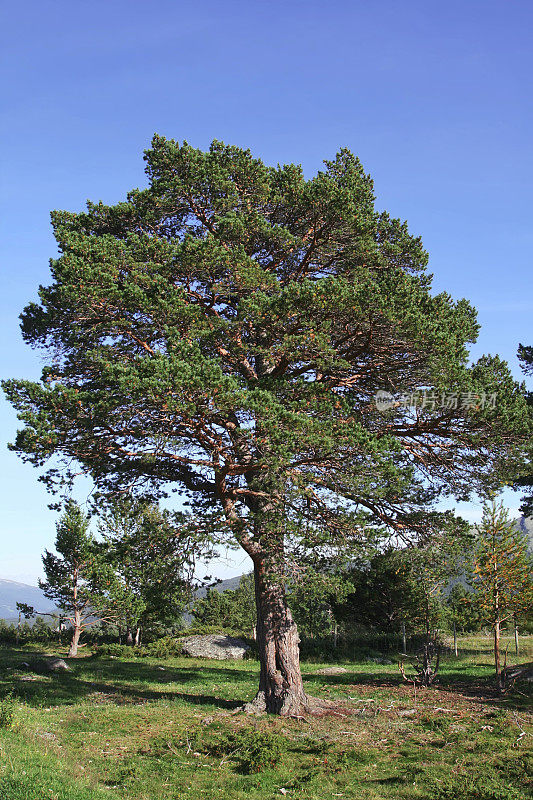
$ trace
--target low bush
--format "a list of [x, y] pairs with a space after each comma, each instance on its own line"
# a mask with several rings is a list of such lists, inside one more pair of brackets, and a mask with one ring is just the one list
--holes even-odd
[[118, 644], [119, 643], [105, 643], [96, 646], [93, 650], [94, 655], [101, 657], [117, 657], [130, 659], [139, 656], [139, 648], [135, 648], [131, 646]]
[[432, 800], [524, 800], [525, 796], [519, 788], [514, 787], [507, 782], [496, 780], [492, 777], [481, 775], [454, 775], [450, 779], [435, 786]]
[[286, 750], [286, 740], [278, 734], [253, 730], [244, 730], [230, 737], [230, 747], [233, 747], [235, 755], [239, 760], [242, 771], [247, 774], [263, 771], [264, 769], [277, 766]]
[[159, 658], [167, 658], [176, 657], [182, 654], [182, 646], [180, 642], [171, 636], [165, 636], [141, 648], [140, 649], [140, 655], [145, 656]]
[[13, 728], [16, 718], [18, 703], [11, 692], [0, 700], [0, 728], [4, 729]]

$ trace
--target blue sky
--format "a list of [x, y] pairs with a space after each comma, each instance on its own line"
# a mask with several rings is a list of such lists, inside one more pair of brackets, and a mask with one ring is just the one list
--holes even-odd
[[[197, 2], [116, 0], [42, 3], [5, 3], [2, 18], [2, 107], [1, 376], [38, 377], [42, 360], [21, 342], [17, 316], [41, 283], [48, 283], [48, 260], [55, 252], [48, 216], [52, 208], [80, 210], [87, 199], [115, 202], [144, 181], [142, 154], [154, 132], [206, 148], [213, 138], [248, 147], [268, 163], [299, 162], [310, 176], [343, 145], [353, 149], [375, 180], [377, 206], [408, 220], [412, 232], [423, 235], [437, 289], [470, 299], [479, 311], [482, 332], [472, 356], [494, 351], [507, 358], [518, 378], [517, 343], [533, 343], [531, 276], [533, 163], [531, 137], [533, 60], [530, 36], [533, 6], [528, 0], [442, 2], [405, 0], [349, 1]], [[43, 548], [53, 545], [55, 514], [46, 508], [49, 500], [34, 471], [1, 445], [0, 576], [35, 582]], [[12, 440], [16, 425], [15, 414], [2, 398], [0, 410], [1, 442]], [[234, 566], [219, 565], [223, 576], [243, 570], [240, 558]], [[517, 496], [508, 496], [509, 505], [518, 506]]]

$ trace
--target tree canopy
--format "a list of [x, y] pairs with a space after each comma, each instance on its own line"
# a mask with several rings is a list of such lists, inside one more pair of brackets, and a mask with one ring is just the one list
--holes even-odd
[[[148, 188], [130, 191], [125, 201], [112, 206], [89, 202], [84, 213], [57, 211], [51, 216], [60, 255], [51, 261], [52, 282], [22, 314], [23, 338], [48, 354], [41, 382], [10, 380], [3, 384], [24, 425], [12, 448], [39, 467], [55, 456], [44, 480], [56, 489], [81, 467], [104, 493], [140, 493], [154, 497], [173, 488], [186, 493], [198, 509], [210, 509], [254, 561], [261, 618], [278, 632], [271, 637], [258, 625], [259, 648], [280, 647], [278, 637], [292, 636], [292, 657], [273, 656], [262, 662], [262, 683], [279, 668], [291, 685], [296, 638], [281, 579], [290, 558], [357, 542], [372, 528], [408, 539], [428, 536], [455, 522], [433, 506], [444, 494], [463, 498], [499, 484], [510, 467], [517, 439], [527, 436], [528, 422], [524, 398], [503, 360], [488, 355], [469, 365], [468, 346], [479, 334], [475, 311], [467, 301], [432, 293], [427, 252], [405, 223], [375, 209], [372, 181], [355, 155], [344, 149], [311, 179], [296, 164], [270, 167], [245, 150], [215, 141], [207, 153], [156, 135], [145, 155]], [[374, 398], [381, 390], [392, 397], [384, 411]]]

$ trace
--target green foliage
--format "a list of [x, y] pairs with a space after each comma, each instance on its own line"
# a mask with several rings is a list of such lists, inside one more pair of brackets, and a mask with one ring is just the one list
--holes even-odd
[[182, 649], [180, 642], [170, 636], [165, 636], [146, 645], [140, 646], [132, 646], [123, 644], [111, 643], [104, 643], [96, 645], [93, 650], [95, 656], [104, 658], [111, 657], [130, 659], [142, 657], [171, 658], [181, 655]]
[[138, 649], [130, 646], [116, 643], [104, 643], [96, 645], [93, 649], [94, 656], [105, 658], [110, 657], [131, 659], [137, 657], [139, 654]]
[[192, 627], [195, 633], [200, 630], [208, 632], [235, 631], [250, 637], [255, 626], [256, 618], [254, 579], [253, 573], [242, 576], [237, 589], [220, 592], [213, 588], [208, 589], [205, 597], [196, 600], [192, 609], [193, 622]]
[[160, 633], [172, 626], [179, 626], [182, 613], [191, 595], [191, 583], [196, 559], [200, 552], [207, 558], [207, 550], [201, 539], [200, 526], [196, 525], [184, 513], [174, 513], [160, 509], [155, 505], [125, 499], [114, 504], [100, 519], [99, 529], [104, 541], [104, 557], [124, 587], [124, 601], [121, 606], [119, 619], [123, 627], [131, 631], [140, 628], [149, 633]]
[[12, 692], [10, 692], [0, 700], [0, 729], [5, 729], [12, 728], [15, 723], [17, 714], [18, 704], [17, 700], [14, 697]]
[[379, 553], [353, 567], [346, 578], [351, 586], [345, 602], [335, 607], [335, 615], [343, 624], [344, 630], [349, 631], [355, 626], [362, 625], [384, 633], [400, 633], [404, 624], [408, 634], [426, 633], [445, 624], [445, 610], [442, 603], [443, 591], [452, 577], [457, 575], [463, 568], [462, 549], [465, 543], [465, 530], [458, 526], [454, 534], [444, 534], [417, 548], [389, 549]]
[[511, 519], [502, 503], [493, 502], [484, 506], [482, 522], [478, 528], [475, 546], [473, 586], [477, 604], [485, 621], [491, 625], [499, 624], [512, 616], [531, 613], [533, 605], [533, 561], [528, 552], [528, 539]]
[[333, 605], [343, 600], [352, 587], [348, 576], [342, 573], [331, 565], [329, 569], [319, 570], [313, 567], [302, 569], [300, 574], [289, 583], [288, 590], [288, 599], [291, 610], [301, 636], [313, 638], [324, 637], [332, 633], [334, 624]]
[[239, 759], [241, 770], [247, 774], [260, 772], [266, 769], [277, 766], [287, 748], [287, 742], [285, 738], [278, 734], [266, 731], [265, 732], [251, 729], [245, 729], [228, 738], [227, 751]]
[[165, 636], [140, 648], [143, 656], [149, 656], [159, 658], [172, 658], [181, 655], [182, 651], [182, 647], [179, 641], [170, 636]]
[[453, 776], [434, 786], [434, 792], [431, 796], [437, 800], [525, 800], [521, 789], [491, 776], [460, 774]]
[[[526, 494], [522, 497], [522, 511], [525, 516], [529, 517], [533, 516], [533, 437], [531, 437], [524, 455], [524, 462], [519, 467], [515, 476], [514, 487], [526, 490]], [[518, 349], [518, 356], [524, 373], [529, 376], [533, 376], [533, 346], [520, 345]], [[529, 412], [533, 418], [533, 391], [524, 391]]]
[[192, 635], [207, 635], [216, 634], [229, 633], [234, 629], [228, 629], [219, 624], [203, 624], [193, 623], [191, 626], [186, 628], [182, 633], [184, 637]]
[[[46, 579], [38, 582], [46, 597], [55, 602], [74, 630], [80, 632], [99, 621], [115, 621], [119, 619], [122, 608], [135, 602], [129, 589], [119, 578], [105, 558], [102, 548], [95, 540], [89, 529], [89, 518], [73, 500], [69, 500], [56, 526], [57, 531], [55, 545], [57, 555], [46, 550], [42, 560]], [[71, 654], [75, 655], [75, 645]]]
[[[268, 168], [248, 151], [215, 141], [207, 153], [156, 135], [145, 157], [149, 187], [131, 192], [116, 206], [88, 203], [85, 213], [57, 211], [51, 216], [60, 256], [52, 261], [52, 281], [24, 311], [21, 324], [25, 341], [50, 353], [41, 381], [11, 380], [3, 384], [24, 425], [12, 448], [39, 467], [54, 453], [63, 463], [44, 478], [55, 489], [82, 465], [104, 492], [137, 488], [154, 496], [172, 485], [194, 496], [198, 508], [223, 510], [224, 520], [217, 516], [217, 538], [232, 537], [251, 552], [259, 547], [268, 556], [277, 551], [281, 518], [284, 538], [300, 540], [303, 549], [350, 546], [365, 523], [413, 537], [427, 536], [451, 521], [433, 507], [443, 493], [465, 496], [498, 483], [515, 458], [514, 443], [528, 437], [529, 423], [524, 397], [503, 361], [486, 356], [470, 367], [467, 348], [479, 333], [475, 310], [464, 300], [454, 302], [447, 293], [433, 294], [422, 242], [400, 221], [374, 209], [373, 183], [354, 154], [344, 149], [310, 180], [296, 164]], [[377, 390], [392, 389], [397, 400], [423, 388], [437, 398], [419, 409], [398, 401], [382, 414], [371, 400]], [[469, 393], [473, 403], [443, 406], [439, 398], [446, 392]], [[481, 398], [496, 391], [498, 402], [492, 409]]]
[[447, 597], [445, 602], [449, 612], [451, 621], [455, 623], [457, 631], [464, 633], [478, 631], [482, 628], [484, 621], [477, 603], [475, 595], [472, 590], [466, 588], [460, 584], [456, 584], [452, 588]]

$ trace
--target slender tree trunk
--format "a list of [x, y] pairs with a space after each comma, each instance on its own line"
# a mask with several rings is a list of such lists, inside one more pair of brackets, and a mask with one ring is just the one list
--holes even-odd
[[138, 627], [136, 629], [134, 642], [135, 646], [140, 646], [141, 629], [142, 628]]
[[73, 634], [69, 650], [68, 657], [76, 657], [78, 652], [78, 648], [81, 631], [81, 617], [80, 613], [76, 611], [74, 615], [74, 627]]
[[256, 558], [254, 566], [256, 602], [257, 604], [257, 638], [260, 662], [260, 675], [259, 690], [254, 700], [245, 707], [247, 711], [265, 711], [285, 716], [299, 716], [309, 711], [309, 700], [304, 691], [299, 661], [299, 635], [286, 600], [285, 589], [281, 580], [268, 575], [264, 559]]
[[516, 655], [519, 655], [519, 645], [518, 626], [517, 619], [516, 615], [513, 615], [514, 630], [514, 634], [515, 650]]
[[494, 625], [494, 653], [496, 677], [497, 686], [500, 691], [503, 689], [503, 682], [501, 669], [500, 648], [500, 621], [501, 620], [497, 619]]
[[453, 624], [453, 637], [454, 653], [456, 657], [458, 656], [457, 639], [456, 628], [456, 624], [454, 619]]
[[131, 628], [128, 627], [126, 633], [126, 645], [129, 646], [133, 646], [134, 642], [133, 634]]
[[401, 624], [402, 641], [402, 645], [403, 649], [402, 651], [405, 655], [406, 651], [407, 646], [406, 637], [406, 628], [404, 620]]

